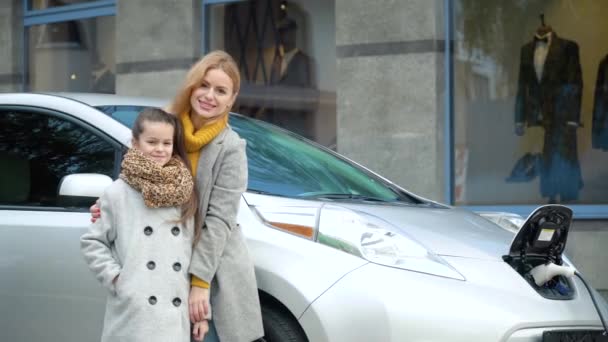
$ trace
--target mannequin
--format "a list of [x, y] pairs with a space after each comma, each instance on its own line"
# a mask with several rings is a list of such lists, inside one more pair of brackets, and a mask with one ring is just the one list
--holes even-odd
[[594, 99], [594, 104], [592, 124], [592, 144], [593, 148], [600, 149], [604, 151], [608, 151], [608, 55], [606, 55], [599, 64], [598, 68]]
[[286, 17], [284, 20], [280, 21], [277, 28], [279, 38], [278, 55], [274, 58], [271, 74], [271, 84], [279, 84], [287, 86], [304, 87], [311, 87], [310, 58], [299, 49], [296, 44], [296, 38], [297, 24], [293, 20]]
[[550, 26], [545, 25], [543, 16], [541, 13], [541, 25], [535, 34], [534, 39], [521, 48], [519, 76], [515, 108], [515, 133], [519, 136], [524, 134], [525, 127], [540, 126], [544, 131], [544, 141], [541, 160], [540, 185], [542, 196], [548, 198], [548, 202], [555, 203], [559, 200], [565, 202], [576, 200], [583, 185], [577, 150], [577, 139], [576, 130], [579, 126], [582, 88], [582, 79], [578, 44], [572, 41], [560, 38]]
[[[313, 88], [312, 81], [311, 58], [298, 48], [296, 44], [297, 42], [296, 35], [298, 27], [295, 21], [286, 16], [277, 23], [278, 44], [275, 56], [271, 67], [270, 84], [275, 86], [279, 86], [286, 89], [291, 88]], [[266, 112], [269, 121], [289, 130], [293, 131], [310, 139], [313, 139], [313, 112], [305, 109], [299, 109], [285, 108], [283, 109], [275, 108]]]

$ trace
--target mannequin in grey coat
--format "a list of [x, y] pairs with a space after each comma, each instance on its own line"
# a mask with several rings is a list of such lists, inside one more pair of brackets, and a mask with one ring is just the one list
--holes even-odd
[[[192, 219], [186, 225], [170, 223], [180, 216], [180, 207], [150, 208], [146, 207], [141, 193], [128, 185], [122, 179], [118, 179], [108, 188], [100, 199], [101, 216], [81, 238], [81, 246], [84, 257], [96, 277], [109, 292], [106, 306], [103, 335], [101, 341], [168, 341], [185, 342], [190, 341], [190, 322], [187, 302], [190, 288], [188, 270], [192, 250], [193, 228]], [[126, 227], [134, 229], [117, 229], [117, 227]], [[112, 281], [120, 273], [115, 283]]]
[[221, 342], [247, 342], [255, 340], [263, 336], [262, 318], [253, 265], [240, 226], [235, 223], [241, 197], [247, 186], [247, 165], [245, 149], [246, 143], [228, 126], [208, 144], [202, 148], [195, 179], [199, 193], [201, 222], [204, 222], [201, 237], [194, 249], [189, 269], [190, 273], [210, 283], [210, 298], [215, 328]]

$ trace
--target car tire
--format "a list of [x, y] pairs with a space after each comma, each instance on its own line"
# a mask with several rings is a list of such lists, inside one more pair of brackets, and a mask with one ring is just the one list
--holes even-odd
[[262, 306], [262, 311], [263, 325], [265, 334], [264, 338], [266, 342], [309, 342], [303, 330], [295, 318], [290, 313], [283, 309], [275, 306]]

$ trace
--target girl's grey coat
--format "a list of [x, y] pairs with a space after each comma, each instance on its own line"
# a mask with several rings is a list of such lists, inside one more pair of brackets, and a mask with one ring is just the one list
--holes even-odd
[[[152, 209], [146, 207], [141, 193], [119, 179], [108, 188], [100, 200], [101, 216], [81, 238], [81, 248], [86, 261], [96, 277], [109, 292], [106, 308], [102, 341], [183, 341], [190, 341], [190, 324], [188, 310], [188, 297], [190, 288], [188, 271], [192, 250], [193, 228], [192, 220], [186, 225], [173, 223], [180, 217], [181, 209], [174, 207]], [[115, 285], [112, 279], [119, 275]]]
[[196, 183], [199, 193], [201, 221], [203, 225], [201, 238], [194, 248], [190, 265], [190, 273], [211, 284], [211, 303], [214, 323], [221, 342], [250, 342], [263, 336], [261, 312], [253, 263], [248, 251], [240, 226], [235, 223], [242, 193], [247, 189], [247, 161], [245, 149], [246, 143], [228, 126], [213, 140], [202, 149], [197, 168]]

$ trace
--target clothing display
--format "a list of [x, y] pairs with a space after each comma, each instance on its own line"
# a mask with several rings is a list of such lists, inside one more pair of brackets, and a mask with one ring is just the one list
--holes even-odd
[[311, 59], [299, 49], [295, 48], [290, 51], [286, 52], [282, 55], [276, 57], [272, 67], [271, 78], [271, 84], [275, 84], [296, 87], [311, 87]]
[[528, 182], [536, 178], [540, 173], [542, 156], [537, 153], [526, 153], [517, 161], [511, 172], [509, 177], [505, 180], [508, 182]]
[[579, 126], [582, 94], [582, 78], [578, 44], [572, 41], [560, 38], [555, 32], [550, 32], [535, 39], [521, 47], [519, 75], [515, 111], [515, 124], [518, 135], [523, 134], [524, 127], [541, 126], [545, 133], [540, 172], [540, 188], [542, 196], [554, 201], [558, 195], [561, 201], [569, 201], [576, 200], [583, 183], [577, 152], [577, 137], [576, 130]]
[[597, 149], [608, 150], [608, 55], [606, 55], [600, 63], [598, 68], [594, 98], [593, 116], [592, 123], [592, 147]]

